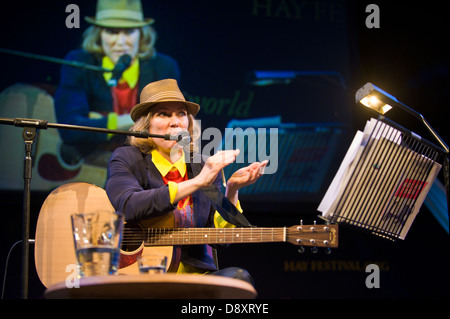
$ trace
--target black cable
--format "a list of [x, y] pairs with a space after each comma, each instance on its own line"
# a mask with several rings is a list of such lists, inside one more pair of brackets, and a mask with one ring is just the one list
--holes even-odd
[[[20, 240], [18, 241], [12, 245], [8, 253], [5, 264], [5, 268], [4, 272], [2, 288], [1, 297], [1, 299], [4, 299], [4, 295], [6, 283], [7, 271], [10, 255], [12, 251], [16, 245], [23, 242], [23, 240]], [[33, 243], [36, 241], [33, 239], [29, 239], [29, 243]]]

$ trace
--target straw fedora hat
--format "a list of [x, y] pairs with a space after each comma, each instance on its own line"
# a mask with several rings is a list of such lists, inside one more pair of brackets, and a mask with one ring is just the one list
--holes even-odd
[[85, 20], [89, 23], [102, 27], [117, 28], [134, 28], [141, 27], [152, 24], [155, 20], [151, 18], [144, 19], [141, 0], [97, 0], [96, 17], [85, 17]]
[[194, 116], [198, 113], [200, 107], [198, 104], [191, 102], [185, 100], [184, 96], [180, 90], [175, 79], [166, 79], [158, 81], [152, 82], [144, 87], [140, 96], [140, 103], [134, 106], [129, 114], [134, 122], [142, 116], [148, 113], [152, 106], [166, 102], [180, 102], [185, 105], [188, 113]]

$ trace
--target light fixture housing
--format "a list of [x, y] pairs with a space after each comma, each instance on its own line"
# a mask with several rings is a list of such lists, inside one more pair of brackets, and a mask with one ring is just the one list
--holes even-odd
[[369, 82], [359, 89], [356, 93], [355, 97], [357, 103], [360, 103], [367, 107], [372, 109], [383, 115], [393, 108], [392, 104], [399, 101], [395, 97], [386, 92], [373, 84]]
[[409, 113], [415, 117], [421, 120], [422, 122], [447, 154], [449, 154], [449, 148], [442, 139], [421, 114], [411, 108], [398, 100], [397, 98], [369, 82], [368, 82], [356, 92], [355, 97], [356, 103], [360, 103], [365, 106], [374, 110], [383, 115], [393, 108], [398, 108], [403, 110]]

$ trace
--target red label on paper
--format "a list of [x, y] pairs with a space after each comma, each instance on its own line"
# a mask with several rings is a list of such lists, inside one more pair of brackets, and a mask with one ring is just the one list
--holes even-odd
[[423, 181], [410, 179], [405, 179], [397, 191], [395, 195], [396, 197], [400, 197], [412, 199], [416, 199], [425, 185], [428, 183]]

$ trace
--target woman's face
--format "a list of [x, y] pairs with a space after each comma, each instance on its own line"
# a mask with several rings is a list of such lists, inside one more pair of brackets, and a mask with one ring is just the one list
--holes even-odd
[[102, 48], [106, 56], [107, 56], [116, 64], [121, 55], [128, 54], [133, 59], [137, 56], [139, 48], [140, 37], [140, 33], [141, 33], [139, 28], [122, 29], [110, 28], [102, 28], [101, 33], [101, 42]]
[[[165, 102], [154, 106], [152, 111], [153, 115], [150, 118], [150, 124], [149, 133], [161, 135], [168, 134], [175, 135], [181, 131], [187, 131], [189, 127], [189, 119], [185, 104], [178, 102]], [[157, 150], [161, 152], [161, 153], [170, 154], [171, 149], [178, 143], [172, 140], [165, 140], [161, 138], [153, 138], [154, 143], [156, 144]]]

